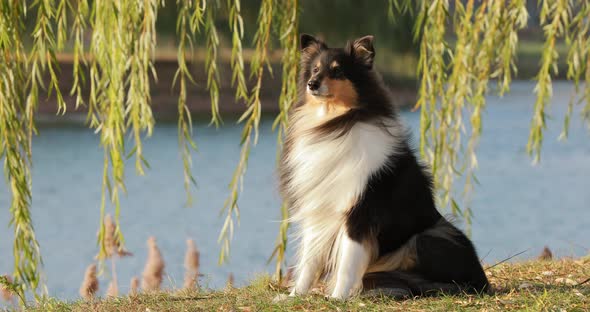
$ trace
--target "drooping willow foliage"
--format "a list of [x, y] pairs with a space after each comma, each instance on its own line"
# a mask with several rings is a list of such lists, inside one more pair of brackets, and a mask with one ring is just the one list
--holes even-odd
[[[90, 51], [92, 56], [89, 76], [91, 87], [89, 101], [89, 123], [100, 136], [100, 141], [104, 151], [100, 228], [98, 239], [100, 247], [100, 258], [104, 257], [104, 220], [106, 202], [110, 201], [115, 208], [116, 234], [123, 245], [123, 236], [119, 225], [120, 203], [120, 196], [126, 192], [124, 181], [125, 170], [124, 163], [125, 158], [134, 154], [136, 161], [136, 170], [139, 175], [144, 175], [144, 167], [147, 163], [143, 155], [142, 142], [142, 134], [151, 135], [154, 124], [150, 103], [150, 80], [155, 78], [152, 60], [156, 46], [155, 25], [159, 1], [154, 0], [138, 2], [137, 1], [94, 1], [91, 24], [93, 30]], [[128, 132], [133, 134], [133, 148], [125, 148], [125, 139]]]
[[[421, 35], [419, 64], [420, 80], [419, 98], [415, 107], [420, 109], [420, 153], [431, 165], [436, 189], [440, 191], [439, 204], [443, 207], [450, 206], [454, 214], [462, 213], [467, 221], [470, 221], [471, 210], [468, 205], [462, 210], [452, 194], [455, 178], [466, 172], [465, 194], [468, 199], [475, 177], [473, 173], [478, 164], [475, 152], [482, 128], [481, 114], [485, 107], [485, 96], [487, 92], [490, 78], [497, 78], [501, 93], [508, 91], [514, 66], [518, 30], [526, 26], [528, 17], [525, 0], [506, 1], [500, 0], [482, 2], [476, 5], [476, 1], [456, 2], [451, 24], [448, 24], [449, 8], [448, 1], [419, 2], [417, 26], [422, 28], [415, 33]], [[452, 31], [456, 40], [453, 48], [447, 41], [447, 34]], [[466, 114], [470, 114], [468, 127], [464, 124]], [[468, 140], [466, 149], [462, 140], [466, 136]], [[467, 128], [472, 132], [468, 135], [464, 135]], [[453, 29], [445, 29], [446, 25]]]
[[[431, 165], [436, 188], [439, 192], [439, 203], [441, 207], [451, 207], [453, 213], [461, 214], [469, 225], [472, 213], [469, 204], [472, 189], [477, 180], [474, 174], [477, 164], [476, 147], [483, 128], [482, 113], [485, 108], [485, 97], [488, 92], [490, 79], [496, 79], [500, 96], [509, 90], [512, 77], [516, 72], [515, 59], [519, 31], [528, 26], [527, 0], [453, 1], [454, 7], [453, 13], [449, 11], [449, 0], [420, 1], [416, 4], [417, 16], [415, 33], [420, 43], [419, 75], [420, 79], [419, 97], [416, 106], [421, 111], [420, 136], [420, 153]], [[574, 80], [577, 87], [584, 72], [587, 81], [590, 70], [590, 60], [588, 36], [590, 1], [559, 0], [555, 1], [537, 1], [540, 8], [540, 22], [546, 37], [534, 91], [537, 97], [531, 122], [530, 133], [526, 149], [535, 162], [539, 161], [548, 106], [552, 95], [552, 76], [557, 74], [558, 40], [567, 37], [566, 43], [569, 49], [567, 78]], [[464, 205], [461, 209], [454, 191], [456, 178], [465, 175], [463, 198]], [[585, 105], [582, 111], [582, 118], [590, 124], [587, 112], [590, 105], [587, 95], [590, 87], [587, 83], [584, 92]], [[574, 101], [581, 103], [574, 98], [570, 102], [562, 136], [567, 136]], [[392, 4], [400, 10], [411, 6], [411, 0]], [[454, 44], [447, 41], [452, 31]]]
[[[288, 121], [289, 111], [297, 99], [296, 84], [299, 57], [298, 44], [300, 14], [306, 9], [300, 0], [261, 0], [256, 25], [246, 25], [242, 16], [244, 9], [240, 0], [30, 0], [9, 0], [0, 2], [0, 156], [10, 194], [11, 227], [14, 231], [13, 255], [15, 284], [21, 292], [28, 290], [37, 292], [42, 283], [40, 247], [36, 239], [31, 215], [32, 189], [31, 173], [35, 114], [40, 100], [52, 94], [56, 99], [59, 115], [66, 112], [65, 91], [75, 100], [75, 108], [86, 107], [88, 114], [87, 123], [99, 136], [104, 151], [100, 224], [104, 224], [105, 210], [112, 207], [115, 211], [116, 233], [123, 249], [123, 234], [119, 225], [120, 199], [125, 193], [125, 158], [134, 157], [136, 174], [143, 175], [149, 166], [143, 154], [143, 140], [151, 135], [155, 123], [151, 107], [150, 85], [158, 80], [154, 64], [157, 45], [156, 21], [162, 8], [174, 5], [176, 9], [177, 69], [172, 86], [178, 97], [178, 138], [188, 205], [192, 200], [192, 184], [196, 184], [193, 174], [192, 151], [196, 150], [189, 107], [189, 85], [195, 83], [192, 58], [194, 47], [206, 49], [206, 56], [203, 71], [211, 102], [211, 124], [221, 125], [220, 105], [244, 105], [244, 111], [238, 121], [243, 126], [239, 161], [229, 185], [229, 194], [222, 211], [226, 218], [219, 236], [221, 247], [219, 263], [228, 259], [233, 233], [240, 216], [239, 199], [251, 149], [256, 145], [262, 112], [261, 91], [265, 75], [271, 75], [272, 44], [281, 52], [282, 80], [278, 114], [273, 125], [277, 135], [279, 151]], [[448, 207], [469, 221], [471, 216], [469, 200], [475, 179], [477, 145], [484, 127], [482, 116], [491, 82], [497, 82], [499, 94], [508, 93], [512, 77], [516, 73], [515, 58], [519, 32], [530, 24], [526, 0], [455, 1], [451, 0], [412, 1], [408, 0], [383, 0], [383, 14], [388, 14], [394, 24], [400, 14], [413, 14], [415, 21], [414, 37], [419, 48], [418, 99], [415, 108], [420, 110], [420, 153], [431, 165], [441, 208]], [[580, 94], [572, 96], [564, 123], [562, 137], [566, 137], [575, 105], [582, 105], [582, 118], [590, 126], [590, 85], [580, 83], [590, 79], [590, 0], [539, 0], [540, 20], [545, 39], [535, 90], [536, 95], [527, 150], [535, 161], [539, 160], [557, 62], [562, 57], [567, 59], [567, 77], [572, 80]], [[231, 50], [231, 84], [235, 91], [235, 103], [219, 103], [220, 84], [219, 53], [222, 43], [216, 17], [227, 16]], [[276, 273], [281, 277], [288, 238], [288, 208], [283, 204], [280, 208], [281, 221], [276, 246], [271, 255], [277, 260]], [[56, 57], [70, 42], [73, 72], [61, 72]], [[253, 50], [248, 65], [244, 56], [244, 34], [248, 28], [254, 33]], [[58, 75], [72, 75], [72, 90], [59, 90]], [[101, 226], [98, 238], [100, 257], [104, 258], [104, 230]], [[456, 195], [457, 179], [465, 175], [463, 196]], [[559, 55], [557, 47], [562, 41], [568, 46], [568, 55]]]
[[[299, 8], [299, 4], [298, 0], [284, 0], [280, 2], [280, 10], [284, 16], [280, 19], [279, 32], [280, 45], [283, 50], [282, 63], [282, 80], [281, 93], [278, 104], [280, 108], [280, 112], [273, 123], [273, 127], [277, 132], [277, 142], [278, 150], [277, 156], [279, 156], [282, 148], [282, 143], [288, 124], [288, 113], [297, 100], [297, 89], [293, 87], [297, 84], [297, 79], [299, 59], [299, 35], [297, 31], [298, 27]], [[288, 239], [289, 220], [289, 212], [286, 204], [282, 204], [280, 208], [281, 214], [281, 221], [276, 245], [269, 260], [270, 261], [276, 256], [276, 267], [275, 274], [280, 280], [283, 274], [282, 268], [285, 263], [285, 256]]]
[[35, 130], [32, 112], [34, 111], [36, 98], [28, 95], [31, 84], [37, 86], [37, 82], [31, 82], [29, 72], [29, 57], [24, 48], [22, 31], [23, 26], [22, 17], [28, 8], [20, 2], [5, 2], [1, 3], [0, 22], [0, 47], [1, 51], [0, 76], [0, 155], [3, 159], [3, 167], [9, 189], [12, 196], [10, 207], [11, 219], [10, 224], [14, 230], [13, 254], [14, 258], [14, 276], [16, 281], [26, 281], [25, 287], [36, 289], [41, 281], [40, 273], [41, 259], [40, 248], [35, 236], [30, 210], [32, 198], [31, 189], [31, 160], [32, 156], [31, 135]]

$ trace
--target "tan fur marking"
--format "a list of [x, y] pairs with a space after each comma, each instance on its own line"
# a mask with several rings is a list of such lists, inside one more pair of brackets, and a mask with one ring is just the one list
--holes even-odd
[[357, 106], [358, 95], [351, 81], [346, 79], [342, 80], [338, 79], [331, 79], [327, 78], [323, 81], [327, 86], [330, 93], [333, 97], [328, 98], [327, 102], [331, 105], [336, 106], [343, 106], [349, 108], [353, 108]]
[[351, 82], [347, 79], [343, 80], [337, 79], [324, 78], [322, 83], [328, 88], [329, 96], [325, 97], [320, 97], [314, 96], [307, 92], [305, 93], [306, 100], [305, 104], [301, 109], [316, 112], [316, 116], [321, 120], [315, 120], [322, 122], [344, 114], [358, 105], [358, 95]]
[[323, 121], [336, 117], [345, 113], [351, 108], [343, 105], [338, 105], [334, 100], [334, 98], [327, 98], [317, 97], [307, 93], [306, 96], [306, 103], [305, 105], [306, 109], [310, 109], [316, 111], [319, 109], [323, 109], [325, 112], [322, 119], [324, 119]]
[[330, 66], [330, 68], [334, 69], [335, 68], [340, 66], [338, 62], [337, 61], [333, 61]]
[[[412, 269], [416, 264], [417, 259], [416, 248], [416, 240], [415, 235], [405, 244], [400, 248], [393, 252], [383, 256], [377, 259], [369, 265], [366, 273], [379, 272], [384, 272], [396, 270], [402, 270], [406, 271]], [[374, 247], [376, 251], [378, 247]]]

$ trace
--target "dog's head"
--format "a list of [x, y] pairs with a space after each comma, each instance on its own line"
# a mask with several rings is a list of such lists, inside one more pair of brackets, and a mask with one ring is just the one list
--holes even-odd
[[372, 70], [375, 53], [373, 46], [373, 36], [366, 36], [348, 43], [345, 48], [330, 48], [322, 41], [310, 35], [304, 34], [300, 36], [302, 64], [300, 83], [305, 90], [307, 103], [315, 104], [322, 104], [330, 109], [332, 108], [340, 110], [358, 107], [359, 89], [369, 75]]

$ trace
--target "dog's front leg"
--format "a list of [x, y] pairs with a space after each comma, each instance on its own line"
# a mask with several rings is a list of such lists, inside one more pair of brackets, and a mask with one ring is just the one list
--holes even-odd
[[333, 298], [344, 300], [350, 296], [352, 290], [355, 290], [361, 287], [362, 278], [368, 267], [370, 259], [370, 255], [365, 246], [360, 243], [353, 240], [346, 234], [344, 234], [340, 242], [336, 273], [336, 281], [334, 289], [331, 296]]
[[302, 251], [301, 258], [296, 269], [297, 275], [295, 285], [290, 294], [290, 296], [301, 295], [305, 295], [308, 291], [312, 285], [315, 280], [320, 266], [320, 262], [318, 256], [311, 253], [310, 251], [312, 242], [311, 237], [308, 233], [304, 233]]

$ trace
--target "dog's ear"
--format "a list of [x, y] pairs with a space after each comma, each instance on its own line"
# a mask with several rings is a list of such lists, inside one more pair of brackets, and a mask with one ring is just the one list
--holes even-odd
[[316, 53], [323, 49], [327, 49], [327, 48], [326, 44], [322, 41], [308, 34], [301, 34], [300, 39], [300, 46], [302, 54], [307, 55], [311, 55]]
[[373, 43], [374, 38], [371, 34], [360, 38], [356, 40], [352, 43], [350, 47], [350, 51], [355, 58], [361, 63], [369, 68], [372, 68], [375, 54]]

